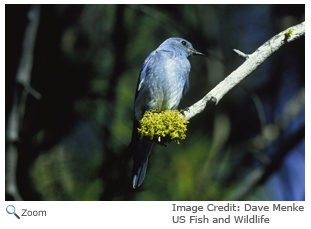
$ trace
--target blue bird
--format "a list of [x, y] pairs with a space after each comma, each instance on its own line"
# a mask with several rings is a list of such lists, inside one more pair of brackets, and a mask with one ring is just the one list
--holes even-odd
[[199, 55], [204, 55], [193, 48], [192, 44], [184, 39], [178, 38], [169, 38], [162, 43], [158, 48], [150, 53], [144, 62], [140, 73], [137, 85], [134, 106], [134, 119], [132, 137], [131, 142], [126, 153], [125, 158], [129, 158], [134, 154], [134, 163], [132, 168], [131, 177], [132, 185], [134, 189], [140, 186], [144, 179], [145, 175], [149, 156], [151, 152], [154, 143], [140, 139], [137, 129], [139, 126], [139, 120], [141, 120], [145, 112], [156, 109], [159, 110], [173, 110], [177, 108], [183, 95], [189, 90], [189, 74], [191, 66], [188, 57], [194, 54]]

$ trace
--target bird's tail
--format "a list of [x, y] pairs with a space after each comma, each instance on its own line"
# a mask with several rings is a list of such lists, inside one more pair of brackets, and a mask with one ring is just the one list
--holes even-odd
[[131, 175], [131, 179], [134, 190], [135, 188], [140, 186], [144, 179], [146, 172], [148, 162], [148, 158], [150, 154], [154, 143], [149, 142], [147, 141], [141, 140], [140, 139], [138, 148], [137, 153], [134, 159], [134, 162]]

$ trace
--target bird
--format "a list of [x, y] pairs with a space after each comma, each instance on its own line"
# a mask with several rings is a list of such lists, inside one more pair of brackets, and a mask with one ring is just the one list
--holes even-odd
[[145, 177], [149, 157], [154, 144], [149, 141], [140, 139], [140, 136], [137, 130], [140, 126], [139, 122], [146, 111], [156, 110], [160, 111], [177, 109], [178, 106], [182, 97], [189, 89], [189, 74], [191, 67], [188, 57], [192, 55], [200, 55], [204, 56], [204, 54], [195, 50], [190, 42], [181, 38], [173, 37], [166, 40], [155, 50], [150, 53], [145, 60], [139, 74], [134, 103], [134, 111], [133, 126], [131, 142], [128, 147], [123, 158], [125, 161], [133, 156], [134, 161], [131, 173], [131, 181], [133, 189], [139, 187], [142, 183]]

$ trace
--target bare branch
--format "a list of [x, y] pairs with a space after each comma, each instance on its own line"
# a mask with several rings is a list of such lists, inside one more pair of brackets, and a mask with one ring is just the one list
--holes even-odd
[[235, 51], [237, 54], [246, 60], [243, 64], [228, 76], [200, 100], [191, 106], [186, 110], [182, 113], [186, 116], [186, 120], [190, 120], [191, 118], [204, 110], [207, 104], [212, 104], [216, 105], [226, 93], [227, 93], [255, 70], [272, 54], [276, 51], [282, 46], [299, 38], [305, 35], [305, 21], [295, 26], [289, 28], [281, 32], [273, 37], [256, 50], [253, 54], [247, 55], [240, 51], [236, 50]]
[[233, 49], [233, 51], [241, 57], [246, 60], [249, 58], [249, 55], [245, 54], [242, 52], [236, 49]]
[[[33, 54], [39, 21], [41, 8], [39, 5], [32, 5], [28, 13], [29, 22], [26, 28], [24, 37], [22, 50], [20, 62], [17, 70], [16, 81], [15, 87], [13, 93], [13, 101], [12, 108], [9, 114], [6, 135], [7, 146], [5, 158], [6, 162], [6, 173], [5, 184], [6, 194], [10, 195], [15, 200], [22, 200], [22, 199], [19, 193], [16, 181], [16, 172], [18, 156], [18, 150], [19, 134], [22, 123], [27, 98], [28, 94], [32, 94], [35, 98], [39, 99], [41, 98], [41, 94], [35, 91], [30, 85], [31, 73], [33, 61]], [[23, 87], [18, 86], [18, 84], [22, 85]]]

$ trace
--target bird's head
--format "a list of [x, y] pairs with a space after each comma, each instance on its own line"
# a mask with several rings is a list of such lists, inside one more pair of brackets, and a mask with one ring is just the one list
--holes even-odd
[[194, 49], [191, 43], [184, 39], [180, 38], [170, 38], [166, 40], [159, 46], [158, 50], [159, 49], [166, 49], [168, 50], [173, 49], [179, 52], [184, 53], [187, 57], [191, 55], [200, 55], [204, 56], [204, 54]]

